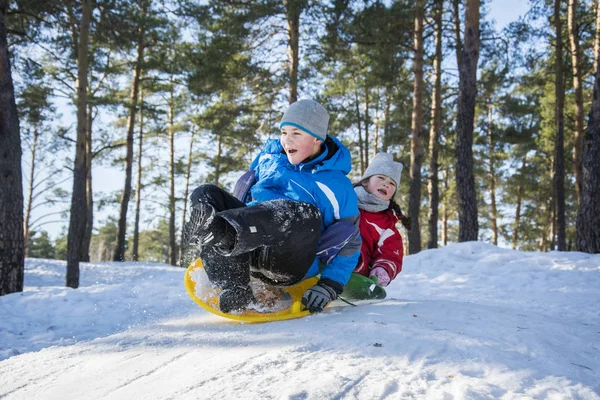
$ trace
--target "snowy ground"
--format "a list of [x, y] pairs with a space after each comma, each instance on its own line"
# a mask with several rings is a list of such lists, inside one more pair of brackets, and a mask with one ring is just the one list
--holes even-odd
[[65, 262], [27, 259], [24, 292], [0, 297], [0, 399], [209, 399], [218, 398], [257, 399], [481, 399], [494, 398], [517, 399], [600, 399], [600, 257], [577, 253], [524, 253], [473, 242], [449, 246], [405, 258], [405, 270], [388, 289], [388, 299], [380, 303], [355, 307], [333, 307], [324, 313], [297, 320], [264, 324], [240, 324], [209, 314], [194, 304], [184, 291], [182, 269], [158, 264], [91, 263], [82, 265], [80, 289], [75, 290], [64, 288]]

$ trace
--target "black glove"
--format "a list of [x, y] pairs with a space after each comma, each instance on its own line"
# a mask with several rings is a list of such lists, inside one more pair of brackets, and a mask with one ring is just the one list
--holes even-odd
[[333, 288], [322, 282], [319, 282], [305, 292], [302, 298], [302, 304], [312, 313], [317, 313], [323, 311], [326, 305], [337, 298], [337, 293]]

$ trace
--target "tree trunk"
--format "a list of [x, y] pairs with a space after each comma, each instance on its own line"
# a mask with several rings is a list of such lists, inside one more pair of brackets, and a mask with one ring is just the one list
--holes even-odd
[[[544, 219], [546, 220], [546, 224], [544, 225], [542, 230], [542, 234], [540, 238], [539, 251], [544, 252], [548, 251], [547, 250], [548, 244], [547, 246], [548, 239], [547, 241], [548, 230], [551, 230], [551, 226], [553, 222], [552, 219], [552, 215], [545, 217]], [[541, 214], [543, 214], [548, 210], [542, 210]]]
[[517, 249], [520, 230], [521, 209], [524, 187], [523, 183], [522, 178], [525, 174], [525, 170], [527, 162], [527, 156], [525, 155], [523, 159], [521, 170], [521, 178], [518, 185], [517, 192], [516, 210], [514, 228], [512, 242], [512, 249], [516, 250]]
[[497, 224], [498, 214], [496, 200], [496, 194], [495, 155], [495, 142], [493, 128], [493, 118], [492, 120], [493, 107], [491, 103], [488, 106], [488, 130], [489, 152], [489, 164], [490, 162], [489, 170], [491, 209], [491, 219], [492, 239], [492, 243], [497, 246], [498, 244], [498, 228]]
[[177, 256], [178, 254], [176, 246], [175, 227], [175, 144], [174, 110], [175, 106], [174, 91], [175, 90], [173, 81], [171, 81], [171, 86], [168, 116], [169, 150], [169, 178], [170, 182], [169, 201], [169, 264], [176, 266], [177, 264]]
[[596, 0], [596, 30], [594, 44], [594, 53], [593, 74], [598, 70], [598, 66], [600, 58], [600, 0]]
[[85, 231], [87, 222], [86, 183], [87, 173], [86, 152], [87, 130], [87, 92], [88, 50], [90, 21], [92, 10], [91, 0], [82, 0], [82, 15], [79, 29], [78, 58], [77, 63], [78, 67], [77, 90], [77, 128], [76, 151], [73, 170], [74, 172], [67, 251], [67, 263], [66, 286], [77, 289], [79, 285], [79, 265], [81, 253], [82, 241]]
[[215, 179], [214, 184], [219, 186], [220, 182], [221, 170], [222, 142], [222, 137], [220, 133], [218, 136], [217, 134], [217, 151], [215, 156], [215, 160], [217, 161], [215, 164]]
[[358, 86], [355, 90], [355, 95], [356, 115], [358, 127], [358, 140], [359, 150], [360, 172], [361, 176], [363, 175], [366, 169], [364, 159], [365, 158], [364, 154], [364, 150], [362, 134], [362, 128], [359, 97], [358, 90]]
[[183, 205], [181, 238], [181, 242], [179, 258], [181, 260], [183, 256], [184, 242], [184, 228], [186, 223], [187, 213], [187, 204], [189, 193], [189, 187], [191, 175], [191, 168], [193, 160], [193, 148], [195, 132], [193, 126], [192, 128], [190, 142], [188, 157], [188, 160], [186, 168], [185, 183], [185, 187], [183, 200]]
[[139, 136], [138, 143], [137, 166], [136, 198], [135, 209], [135, 213], [134, 230], [132, 252], [132, 261], [139, 261], [139, 227], [140, 217], [141, 201], [142, 179], [142, 172], [143, 136], [143, 89], [140, 83], [140, 98], [139, 102], [140, 106], [139, 115]]
[[576, 21], [577, 0], [569, 0], [568, 9], [568, 28], [572, 59], [573, 81], [573, 85], [575, 93], [575, 124], [573, 154], [573, 168], [576, 186], [577, 201], [579, 204], [580, 198], [581, 185], [582, 151], [582, 139], [584, 128], [584, 104], [582, 83], [581, 62], [578, 29]]
[[33, 195], [35, 184], [36, 161], [37, 151], [37, 145], [39, 134], [39, 127], [37, 124], [34, 129], [33, 140], [30, 154], [31, 158], [31, 166], [29, 174], [29, 182], [27, 190], [27, 200], [25, 208], [24, 227], [24, 255], [27, 259], [29, 255], [30, 224], [31, 214], [33, 203]]
[[93, 116], [93, 104], [88, 104], [87, 124], [86, 141], [86, 166], [87, 170], [86, 181], [86, 211], [87, 217], [85, 233], [82, 240], [80, 261], [89, 262], [90, 260], [90, 247], [93, 229], [93, 198], [92, 165], [93, 150], [92, 149], [92, 138]]
[[286, 0], [286, 8], [288, 27], [288, 45], [289, 67], [290, 90], [289, 97], [289, 103], [291, 104], [297, 101], [298, 93], [298, 78], [299, 56], [299, 26], [301, 10], [301, 0]]
[[390, 112], [392, 92], [392, 85], [388, 84], [386, 87], [386, 91], [384, 113], [384, 129], [382, 141], [382, 151], [387, 153], [388, 148], [389, 138], [390, 116]]
[[564, 185], [565, 175], [564, 152], [564, 95], [563, 53], [562, 30], [562, 22], [560, 16], [560, 8], [561, 0], [555, 0], [554, 11], [556, 43], [555, 95], [556, 99], [555, 110], [556, 132], [554, 155], [553, 186], [557, 228], [557, 242], [559, 251], [564, 251], [566, 247], [565, 208], [565, 200]]
[[461, 27], [460, 16], [460, 9], [459, 5], [461, 0], [452, 0], [453, 11], [454, 31], [455, 35], [456, 49], [456, 54], [457, 64], [459, 71], [461, 70], [462, 58], [463, 45], [462, 43], [460, 25]]
[[597, 69], [594, 84], [592, 106], [583, 142], [582, 185], [581, 199], [578, 210], [576, 226], [577, 236], [577, 244], [579, 251], [596, 254], [600, 252], [600, 139], [600, 70]]
[[443, 246], [446, 246], [448, 241], [448, 225], [449, 215], [447, 202], [448, 200], [448, 195], [447, 195], [449, 188], [449, 174], [446, 170], [443, 183], [444, 194], [442, 202], [443, 209], [442, 212], [442, 242]]
[[409, 232], [409, 254], [415, 254], [421, 251], [421, 238], [419, 218], [421, 198], [421, 173], [422, 153], [421, 136], [423, 113], [423, 63], [424, 51], [423, 38], [424, 0], [417, 0], [416, 5], [414, 25], [414, 43], [415, 53], [413, 63], [413, 72], [414, 76], [413, 91], [413, 104], [411, 128], [411, 153], [410, 176], [409, 208], [408, 213], [412, 222], [412, 226]]
[[364, 139], [363, 143], [364, 149], [364, 160], [365, 170], [369, 165], [369, 126], [370, 121], [369, 110], [369, 102], [370, 100], [369, 95], [370, 89], [365, 84], [365, 104], [364, 135]]
[[378, 153], [379, 145], [379, 127], [380, 121], [379, 116], [380, 94], [378, 90], [376, 90], [375, 109], [374, 125], [375, 125], [374, 139], [373, 156]]
[[429, 238], [427, 247], [430, 249], [438, 247], [438, 229], [437, 227], [439, 215], [439, 185], [438, 172], [439, 166], [438, 162], [439, 142], [441, 123], [441, 66], [443, 54], [442, 51], [442, 24], [443, 0], [436, 0], [435, 5], [435, 57], [433, 65], [433, 77], [434, 79], [432, 97], [432, 106], [431, 123], [429, 143], [429, 166], [430, 172], [428, 184], [429, 208], [428, 224]]
[[480, 0], [466, 0], [465, 13], [465, 34], [459, 73], [459, 86], [456, 143], [456, 179], [459, 219], [459, 242], [478, 240], [478, 225], [477, 202], [475, 187], [475, 181], [473, 169], [473, 155], [472, 151], [475, 107], [477, 93], [476, 80], [477, 66], [479, 54], [480, 32], [479, 33]]
[[23, 291], [24, 269], [24, 240], [23, 217], [23, 188], [21, 164], [21, 144], [19, 122], [14, 93], [7, 39], [6, 15], [8, 6], [8, 0], [0, 0], [0, 189], [0, 241], [2, 248], [0, 252], [0, 296], [7, 294]]
[[125, 250], [127, 223], [127, 215], [132, 186], [133, 148], [134, 134], [140, 79], [144, 55], [144, 19], [146, 12], [146, 2], [142, 2], [143, 4], [141, 12], [141, 22], [138, 28], [138, 37], [137, 56], [131, 89], [129, 111], [126, 145], [125, 176], [125, 181], [123, 193], [120, 206], [120, 215], [118, 223], [117, 242], [113, 257], [113, 261], [124, 261], [125, 257]]

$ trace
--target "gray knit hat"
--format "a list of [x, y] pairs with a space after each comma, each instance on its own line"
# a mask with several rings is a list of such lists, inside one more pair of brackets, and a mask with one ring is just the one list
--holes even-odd
[[326, 139], [329, 117], [327, 110], [321, 105], [314, 100], [304, 99], [291, 104], [285, 112], [279, 126], [280, 128], [287, 125], [294, 126], [323, 141]]
[[371, 161], [368, 167], [360, 180], [362, 181], [369, 178], [374, 175], [383, 175], [392, 179], [396, 185], [396, 189], [400, 186], [401, 173], [403, 168], [402, 164], [393, 160], [393, 155], [382, 152], [376, 154]]

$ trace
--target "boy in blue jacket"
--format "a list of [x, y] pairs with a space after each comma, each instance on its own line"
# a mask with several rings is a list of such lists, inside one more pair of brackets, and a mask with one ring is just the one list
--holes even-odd
[[[346, 176], [351, 168], [351, 157], [347, 148], [337, 139], [327, 135], [329, 116], [325, 108], [313, 100], [300, 100], [289, 106], [280, 123], [281, 135], [279, 140], [269, 139], [245, 176], [247, 186], [252, 185], [248, 194], [237, 198], [214, 185], [206, 184], [195, 189], [191, 196], [192, 207], [191, 220], [187, 228], [191, 233], [191, 241], [200, 246], [200, 256], [210, 281], [222, 289], [219, 301], [221, 312], [242, 310], [255, 300], [249, 284], [251, 276], [275, 286], [290, 286], [321, 272], [319, 282], [304, 294], [302, 301], [308, 311], [319, 312], [341, 293], [358, 261], [361, 243], [358, 228], [359, 214], [356, 195], [351, 182]], [[326, 263], [320, 272], [319, 261]]]

